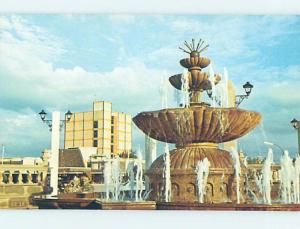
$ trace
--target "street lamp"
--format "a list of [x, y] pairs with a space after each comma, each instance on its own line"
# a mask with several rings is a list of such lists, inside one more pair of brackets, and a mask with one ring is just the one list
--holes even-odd
[[264, 144], [271, 146], [275, 146], [279, 148], [282, 152], [284, 155], [284, 149], [280, 146], [277, 144], [270, 142], [264, 141]]
[[61, 120], [60, 117], [60, 112], [56, 111], [52, 112], [52, 119], [46, 119], [47, 114], [43, 109], [39, 114], [42, 121], [47, 124], [51, 132], [51, 157], [49, 161], [50, 177], [50, 186], [52, 190], [51, 194], [55, 196], [57, 196], [58, 192], [58, 180], [59, 158], [59, 153], [60, 133], [62, 126], [67, 122], [71, 120], [72, 114], [69, 110], [65, 113], [65, 120]]
[[[42, 121], [48, 125], [50, 131], [52, 131], [52, 120], [50, 119], [46, 119], [47, 114], [42, 108], [41, 112], [39, 112], [40, 117]], [[71, 118], [73, 114], [69, 109], [65, 114], [65, 120], [60, 120], [60, 131], [66, 121], [70, 121]]]
[[244, 89], [246, 94], [244, 95], [236, 95], [236, 100], [235, 102], [237, 108], [245, 98], [248, 98], [251, 93], [252, 89], [254, 86], [248, 82], [246, 82], [243, 86]]
[[[237, 108], [240, 104], [241, 104], [244, 99], [249, 97], [251, 93], [252, 89], [254, 86], [248, 82], [246, 82], [243, 86], [244, 89], [246, 94], [242, 95], [236, 95], [235, 98], [235, 104]], [[212, 89], [211, 85], [209, 85], [206, 90], [207, 94], [210, 99], [215, 100], [218, 105], [221, 105], [221, 101], [215, 96], [212, 95]]]
[[291, 123], [295, 130], [296, 129], [298, 133], [298, 153], [300, 156], [300, 121], [298, 121], [298, 120], [294, 118], [291, 122]]

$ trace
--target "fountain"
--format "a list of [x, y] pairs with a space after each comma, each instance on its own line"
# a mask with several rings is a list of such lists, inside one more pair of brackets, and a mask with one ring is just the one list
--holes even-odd
[[[204, 91], [212, 89], [220, 80], [220, 76], [216, 74], [213, 76], [202, 70], [210, 64], [210, 60], [200, 54], [209, 46], [202, 47], [204, 42], [200, 40], [197, 47], [193, 39], [191, 44], [185, 43], [189, 50], [184, 52], [189, 53], [190, 57], [181, 60], [180, 64], [187, 69], [186, 73], [174, 75], [169, 78], [171, 85], [189, 95], [189, 98], [184, 97], [184, 103], [182, 108], [172, 108], [140, 113], [133, 118], [134, 123], [147, 135], [154, 139], [164, 142], [175, 144], [176, 148], [170, 151], [171, 196], [171, 202], [197, 202], [198, 200], [195, 169], [198, 162], [207, 158], [210, 164], [210, 168], [206, 188], [205, 203], [221, 203], [227, 200], [238, 203], [240, 198], [237, 189], [242, 191], [245, 178], [244, 173], [245, 167], [241, 165], [241, 175], [236, 183], [235, 174], [234, 163], [229, 152], [222, 149], [218, 148], [218, 144], [236, 139], [250, 132], [261, 120], [261, 115], [256, 112], [239, 109], [235, 107], [217, 108], [201, 101], [201, 95]], [[153, 191], [150, 196], [151, 199], [160, 202], [165, 202], [161, 192], [163, 184], [161, 180], [164, 172], [164, 156], [160, 156], [154, 162], [146, 174], [149, 178]], [[224, 105], [228, 106], [227, 99], [227, 93], [223, 93], [222, 100]], [[227, 79], [227, 70], [224, 71]]]

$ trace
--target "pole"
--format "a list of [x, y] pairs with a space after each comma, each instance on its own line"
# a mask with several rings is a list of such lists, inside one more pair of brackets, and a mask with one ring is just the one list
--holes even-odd
[[300, 157], [300, 121], [298, 121], [298, 129], [297, 127], [298, 135], [298, 154]]
[[4, 156], [5, 148], [4, 144], [2, 144], [2, 168], [3, 166], [4, 160]]
[[50, 185], [53, 191], [52, 190], [52, 195], [54, 195], [54, 196], [58, 194], [58, 178], [59, 158], [59, 152], [60, 132], [60, 112], [56, 111], [52, 113], [52, 124], [51, 143], [51, 150], [50, 169]]

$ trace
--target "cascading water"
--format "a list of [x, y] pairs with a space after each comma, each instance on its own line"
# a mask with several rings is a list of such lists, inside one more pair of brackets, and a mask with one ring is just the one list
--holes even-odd
[[182, 101], [183, 107], [189, 107], [190, 105], [189, 88], [189, 80], [188, 75], [189, 77], [189, 73], [188, 71], [184, 71], [182, 75], [181, 76], [181, 87], [182, 97]]
[[237, 202], [239, 205], [240, 201], [240, 174], [241, 172], [240, 163], [238, 151], [233, 147], [231, 147], [231, 155], [234, 162], [234, 167], [236, 179], [236, 188]]
[[164, 186], [165, 184], [164, 191], [164, 201], [166, 202], [170, 202], [171, 200], [171, 181], [170, 164], [170, 158], [169, 147], [167, 143], [165, 143], [164, 150], [164, 168], [163, 172]]
[[262, 171], [262, 190], [263, 202], [267, 204], [271, 204], [271, 193], [272, 175], [272, 170], [271, 166], [273, 162], [273, 152], [271, 148], [269, 148], [268, 154], [263, 166]]
[[214, 75], [214, 70], [212, 66], [212, 62], [209, 66], [209, 79], [211, 83], [212, 91], [212, 96], [211, 94], [212, 101], [211, 105], [212, 107], [216, 107], [216, 89]]
[[198, 199], [199, 203], [203, 203], [204, 201], [204, 197], [206, 188], [207, 180], [209, 174], [209, 170], [210, 164], [209, 160], [206, 157], [202, 160], [198, 161], [196, 167], [195, 171], [197, 175], [196, 174], [196, 179], [198, 195]]

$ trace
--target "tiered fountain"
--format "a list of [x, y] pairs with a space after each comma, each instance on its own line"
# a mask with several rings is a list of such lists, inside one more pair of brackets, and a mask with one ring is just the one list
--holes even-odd
[[[201, 55], [207, 47], [202, 48], [203, 42], [199, 42], [196, 47], [193, 39], [191, 44], [186, 44], [189, 50], [185, 50], [190, 56], [179, 61], [183, 67], [188, 69], [187, 79], [188, 83], [189, 104], [185, 104], [183, 108], [174, 108], [140, 113], [133, 118], [134, 123], [147, 135], [155, 139], [163, 142], [176, 144], [176, 148], [170, 151], [171, 195], [169, 206], [173, 203], [190, 203], [198, 201], [197, 186], [196, 181], [197, 179], [195, 170], [198, 162], [207, 158], [210, 164], [204, 199], [204, 203], [237, 203], [246, 201], [246, 197], [244, 189], [245, 178], [244, 173], [245, 168], [241, 166], [241, 174], [238, 185], [236, 179], [233, 159], [229, 152], [218, 147], [218, 144], [234, 140], [241, 137], [251, 131], [261, 120], [261, 116], [258, 112], [243, 110], [236, 107], [223, 108], [211, 107], [209, 104], [202, 102], [201, 97], [202, 93], [210, 89], [221, 80], [219, 75], [210, 76], [209, 73], [203, 71], [210, 63], [210, 59]], [[164, 183], [162, 182], [164, 163], [163, 155], [155, 160], [146, 174], [149, 177], [152, 190], [151, 199], [157, 201], [159, 207], [159, 202], [164, 201]], [[177, 74], [169, 78], [170, 83], [177, 89], [181, 90], [184, 88], [182, 74]], [[241, 193], [241, 197], [237, 198], [237, 192]], [[239, 186], [239, 191], [235, 188]]]

